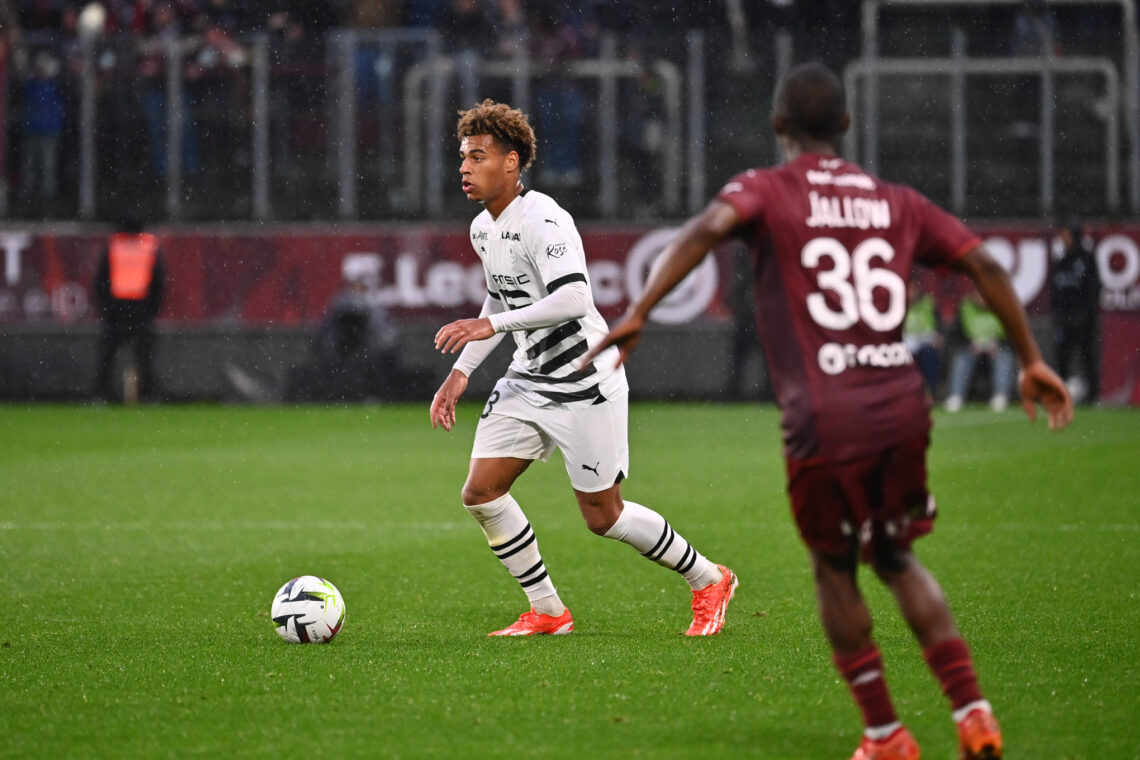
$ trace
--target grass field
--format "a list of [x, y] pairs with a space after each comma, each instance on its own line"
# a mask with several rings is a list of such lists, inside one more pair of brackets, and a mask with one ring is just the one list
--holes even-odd
[[[0, 643], [0, 758], [268, 757], [483, 758], [769, 758], [776, 760], [847, 758], [859, 739], [858, 715], [832, 665], [817, 620], [806, 559], [787, 513], [775, 410], [769, 407], [635, 404], [631, 409], [632, 473], [624, 494], [658, 509], [703, 552], [737, 570], [742, 583], [721, 636], [687, 640], [688, 589], [680, 578], [583, 528], [558, 460], [531, 468], [514, 491], [538, 532], [548, 569], [577, 619], [573, 636], [512, 641], [484, 637], [522, 612], [526, 601], [457, 500], [478, 408], [464, 407], [454, 433], [430, 430], [426, 408], [0, 407], [0, 555], [5, 601]], [[942, 509], [936, 532], [918, 544], [918, 553], [943, 582], [1005, 729], [1008, 757], [1026, 760], [1134, 760], [1140, 757], [1140, 412], [1082, 409], [1071, 429], [1055, 435], [1014, 411], [998, 414], [978, 409], [936, 418], [930, 481]], [[955, 758], [955, 737], [943, 698], [884, 591], [866, 583], [897, 707], [931, 760]], [[330, 578], [346, 596], [346, 629], [328, 646], [288, 646], [275, 635], [268, 616], [272, 594], [286, 579], [306, 572]]]

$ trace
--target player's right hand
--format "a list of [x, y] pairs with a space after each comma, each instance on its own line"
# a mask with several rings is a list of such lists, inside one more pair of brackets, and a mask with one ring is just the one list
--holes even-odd
[[621, 366], [626, 360], [638, 343], [645, 325], [645, 319], [635, 314], [626, 313], [610, 330], [580, 361], [578, 366], [586, 366], [603, 351], [612, 346], [616, 346], [619, 351], [619, 358], [614, 367]]
[[1036, 404], [1040, 403], [1044, 408], [1048, 416], [1050, 429], [1061, 430], [1072, 421], [1074, 414], [1073, 401], [1063, 380], [1047, 365], [1042, 361], [1037, 361], [1021, 369], [1019, 376], [1019, 388], [1024, 410], [1031, 421], [1036, 421]]
[[468, 383], [468, 377], [456, 369], [452, 369], [447, 378], [433, 397], [430, 409], [430, 418], [433, 429], [442, 426], [444, 430], [449, 431], [454, 427], [456, 420], [455, 410], [457, 402], [464, 392]]

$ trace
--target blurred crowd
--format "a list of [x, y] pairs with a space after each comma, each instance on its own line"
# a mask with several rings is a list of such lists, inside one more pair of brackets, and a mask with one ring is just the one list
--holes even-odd
[[[569, 63], [598, 57], [605, 38], [620, 39], [615, 55], [641, 73], [620, 81], [618, 139], [623, 173], [631, 179], [622, 197], [647, 199], [633, 216], [656, 213], [651, 203], [662, 182], [650, 169], [660, 164], [664, 140], [661, 83], [650, 63], [660, 58], [684, 65], [684, 34], [696, 28], [708, 32], [710, 109], [740, 99], [741, 91], [764, 98], [777, 65], [773, 34], [786, 33], [797, 60], [817, 59], [838, 70], [859, 53], [861, 4], [850, 0], [622, 0], [238, 0], [0, 0], [8, 96], [0, 174], [13, 191], [2, 212], [30, 218], [74, 214], [75, 198], [61, 200], [60, 187], [75, 188], [83, 50], [88, 42], [96, 46], [95, 73], [99, 78], [97, 137], [100, 201], [117, 191], [157, 197], [169, 172], [168, 131], [180, 113], [178, 164], [180, 183], [213, 171], [203, 188], [247, 184], [250, 39], [259, 34], [271, 40], [271, 67], [283, 84], [273, 90], [273, 165], [278, 177], [309, 182], [316, 198], [333, 194], [316, 189], [314, 167], [327, 172], [328, 161], [304, 157], [326, 150], [330, 139], [328, 34], [339, 29], [433, 29], [456, 67], [459, 106], [487, 96], [506, 101], [512, 94], [508, 84], [477, 79], [477, 63], [527, 57], [539, 73], [532, 79], [532, 116], [539, 126], [542, 180], [570, 188], [590, 183], [581, 152], [592, 95], [582, 81], [565, 75]], [[1119, 22], [1113, 12], [1083, 7], [1079, 16], [1067, 16], [1042, 0], [1026, 0], [1019, 6], [972, 7], [953, 18], [986, 30], [1012, 53], [1029, 54], [1049, 43], [1056, 55], [1065, 52], [1062, 37], [1098, 39]], [[390, 58], [364, 50], [357, 61], [357, 85], [362, 101], [393, 103], [394, 84], [375, 83]], [[712, 121], [710, 138], [746, 139], [725, 125], [751, 113], [729, 105], [726, 123]], [[167, 58], [176, 49], [181, 63], [177, 100], [168, 98]], [[399, 130], [391, 114], [375, 129], [363, 115], [357, 134]], [[910, 26], [892, 30], [886, 13], [884, 36], [921, 39]], [[216, 219], [249, 216], [246, 206], [216, 213]], [[972, 49], [986, 46], [972, 37]]]

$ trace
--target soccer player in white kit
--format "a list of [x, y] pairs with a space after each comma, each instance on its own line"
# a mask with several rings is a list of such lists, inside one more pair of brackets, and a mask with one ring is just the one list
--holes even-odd
[[485, 268], [488, 294], [479, 317], [451, 322], [437, 331], [435, 346], [444, 353], [462, 352], [433, 399], [430, 410], [431, 425], [450, 431], [455, 423], [455, 407], [467, 386], [469, 376], [509, 331], [518, 345], [509, 368], [489, 397], [476, 429], [468, 476], [462, 490], [462, 503], [481, 526], [490, 546], [527, 595], [531, 607], [512, 624], [488, 635], [511, 636], [571, 633], [574, 623], [546, 571], [532, 527], [509, 488], [534, 460], [546, 460], [559, 447], [581, 512], [590, 531], [631, 545], [649, 559], [682, 575], [692, 590], [693, 621], [686, 635], [711, 635], [720, 631], [738, 580], [730, 569], [707, 560], [651, 508], [621, 498], [620, 483], [628, 474], [627, 411], [628, 388], [623, 368], [615, 367], [616, 349], [579, 368], [578, 362], [609, 329], [593, 303], [582, 242], [571, 216], [547, 195], [524, 188], [520, 178], [535, 156], [535, 135], [523, 112], [488, 100], [460, 114], [457, 132], [460, 143], [462, 189], [469, 200], [481, 202], [485, 208], [471, 223], [471, 241]]

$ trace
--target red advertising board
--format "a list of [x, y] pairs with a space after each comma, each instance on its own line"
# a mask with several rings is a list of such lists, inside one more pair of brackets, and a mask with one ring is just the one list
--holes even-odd
[[[481, 268], [472, 251], [464, 228], [405, 224], [340, 232], [330, 229], [234, 231], [154, 230], [160, 237], [169, 285], [160, 317], [166, 323], [189, 325], [298, 325], [319, 320], [347, 272], [367, 280], [370, 296], [400, 319], [448, 320], [478, 310], [486, 291]], [[47, 234], [11, 228], [0, 232], [0, 328], [35, 322], [65, 324], [93, 320], [92, 281], [105, 236], [91, 233]], [[1102, 399], [1140, 404], [1140, 225], [1094, 229], [1102, 284]], [[620, 314], [640, 290], [650, 263], [671, 231], [661, 227], [582, 227], [596, 303], [608, 319]], [[1055, 250], [1051, 234], [1040, 226], [982, 228], [990, 249], [1005, 266], [1030, 314], [1046, 314], [1049, 267]], [[724, 250], [690, 277], [653, 316], [660, 322], [681, 323], [699, 319], [727, 319], [726, 284], [731, 274], [731, 260]], [[966, 285], [961, 277], [942, 279], [931, 276], [930, 283], [949, 313]]]

